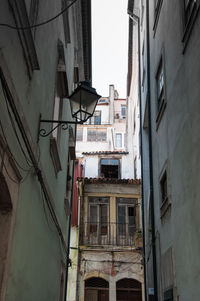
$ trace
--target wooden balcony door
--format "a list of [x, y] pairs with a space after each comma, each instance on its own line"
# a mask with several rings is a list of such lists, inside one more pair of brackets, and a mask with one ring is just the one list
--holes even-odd
[[108, 230], [109, 210], [109, 206], [108, 199], [106, 198], [96, 198], [92, 199], [93, 198], [89, 199], [89, 220], [88, 227], [89, 243], [92, 244], [107, 244], [108, 242], [108, 236], [109, 228]]

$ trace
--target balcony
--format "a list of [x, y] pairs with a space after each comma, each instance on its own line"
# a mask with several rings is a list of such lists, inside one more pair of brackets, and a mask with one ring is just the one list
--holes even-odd
[[83, 227], [82, 229], [81, 242], [83, 245], [96, 246], [101, 245], [124, 246], [129, 246], [140, 245], [140, 243], [138, 244], [137, 242], [139, 237], [141, 241], [141, 232], [135, 225], [115, 223], [98, 223], [86, 222]]

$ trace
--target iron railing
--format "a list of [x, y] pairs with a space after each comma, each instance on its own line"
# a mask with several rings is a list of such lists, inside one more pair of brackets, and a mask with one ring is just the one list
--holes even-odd
[[82, 229], [81, 242], [85, 245], [105, 245], [126, 246], [130, 246], [134, 245], [135, 237], [136, 234], [138, 229], [137, 229], [135, 225], [131, 225], [127, 223], [105, 223], [89, 222], [85, 222]]

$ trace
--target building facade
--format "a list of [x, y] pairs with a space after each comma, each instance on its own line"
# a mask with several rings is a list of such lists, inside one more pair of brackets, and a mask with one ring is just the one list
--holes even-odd
[[199, 286], [199, 262], [198, 258], [199, 246], [198, 234], [199, 222], [198, 216], [199, 208], [198, 196], [200, 187], [197, 183], [199, 178], [198, 160], [199, 148], [199, 126], [200, 106], [198, 101], [200, 90], [198, 83], [200, 76], [200, 66], [198, 58], [198, 49], [200, 44], [199, 31], [200, 33], [199, 1], [190, 1], [129, 1], [129, 14], [133, 22], [133, 34], [138, 43], [133, 49], [133, 53], [139, 51], [138, 66], [141, 70], [138, 82], [140, 88], [141, 120], [143, 189], [145, 248], [145, 268], [146, 294], [147, 300], [198, 300], [200, 295]]
[[[58, 127], [52, 131], [56, 124], [39, 124], [41, 115], [43, 119], [54, 120], [62, 119], [67, 120], [71, 119], [70, 107], [68, 97], [73, 91], [79, 81], [91, 80], [91, 26], [90, 1], [74, 1], [69, 5], [69, 1], [50, 1], [43, 3], [39, 1], [11, 0], [1, 2], [0, 47], [0, 160], [1, 164], [0, 177], [0, 301], [19, 300], [64, 300], [65, 290], [66, 264], [66, 256], [68, 252], [67, 238], [67, 230], [72, 182], [68, 181], [72, 173], [75, 154], [75, 131], [72, 125], [63, 131]], [[58, 12], [62, 12], [60, 16], [50, 21]]]
[[77, 300], [97, 301], [98, 300], [107, 301], [134, 300], [139, 301], [143, 300], [143, 277], [142, 252], [141, 217], [140, 216], [140, 180], [130, 180], [110, 179], [102, 178], [98, 179], [90, 178], [79, 178], [78, 180], [80, 195], [80, 220], [78, 282], [78, 296]]
[[[142, 250], [141, 216], [140, 205], [140, 180], [136, 179], [139, 174], [134, 173], [133, 164], [134, 160], [133, 137], [129, 134], [129, 143], [127, 142], [128, 130], [133, 131], [128, 121], [131, 115], [128, 111], [127, 99], [120, 99], [113, 85], [109, 85], [109, 97], [102, 97], [98, 102], [94, 115], [86, 124], [77, 126], [77, 138], [76, 151], [77, 159], [83, 168], [82, 177], [78, 177], [76, 183], [79, 193], [79, 200], [75, 201], [79, 204], [79, 223], [71, 235], [71, 254], [72, 266], [68, 271], [77, 282], [76, 288], [72, 287], [70, 279], [68, 281], [68, 301], [80, 300], [95, 301], [100, 300], [109, 301], [131, 300], [140, 301], [144, 298]], [[134, 122], [131, 118], [130, 123]]]
[[[82, 174], [86, 177], [91, 177], [96, 178], [100, 177], [124, 179], [133, 178], [140, 178], [139, 162], [136, 163], [138, 144], [139, 141], [137, 139], [134, 141], [135, 136], [133, 135], [134, 127], [134, 122], [131, 113], [131, 100], [123, 99], [119, 98], [117, 91], [113, 85], [109, 85], [109, 97], [102, 97], [98, 102], [93, 118], [90, 119], [87, 124], [79, 125], [77, 128], [77, 140], [76, 149], [77, 157], [82, 161], [84, 170]], [[134, 159], [136, 168], [130, 168], [130, 166], [134, 166]], [[138, 173], [135, 171], [138, 163]]]

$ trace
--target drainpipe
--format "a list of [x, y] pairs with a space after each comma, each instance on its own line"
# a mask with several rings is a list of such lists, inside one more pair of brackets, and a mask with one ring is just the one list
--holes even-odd
[[150, 72], [150, 37], [149, 16], [149, 0], [146, 0], [146, 18], [147, 26], [146, 24], [147, 30], [146, 34], [147, 40], [147, 88], [148, 110], [148, 116], [149, 138], [149, 167], [150, 189], [150, 197], [151, 213], [152, 235], [152, 251], [153, 267], [154, 289], [154, 295], [155, 301], [158, 301], [158, 296], [157, 277], [157, 273], [156, 252], [156, 242], [155, 227], [154, 206], [154, 195], [153, 174], [153, 165], [152, 144], [152, 134], [151, 113], [151, 93]]
[[146, 272], [146, 255], [145, 244], [146, 246], [145, 239], [145, 226], [144, 207], [144, 194], [143, 175], [143, 148], [142, 129], [142, 99], [141, 94], [142, 96], [141, 89], [141, 60], [140, 33], [140, 17], [128, 10], [129, 17], [135, 22], [137, 22], [138, 34], [138, 78], [139, 76], [138, 84], [139, 96], [140, 116], [140, 141], [141, 165], [141, 175], [142, 181], [141, 186], [142, 196], [141, 194], [142, 214], [142, 218], [143, 238], [143, 256], [144, 276], [144, 293], [145, 301], [147, 301], [147, 293]]
[[[70, 213], [68, 221], [68, 235], [67, 246], [66, 263], [66, 267], [65, 282], [64, 297], [64, 301], [68, 300], [67, 299], [67, 295], [68, 279], [69, 260], [70, 246], [70, 242], [71, 228], [72, 210], [73, 196], [74, 178], [74, 170], [75, 160], [73, 160], [72, 173], [72, 183], [70, 199]], [[76, 139], [77, 125], [75, 125], [75, 141], [76, 143]]]

